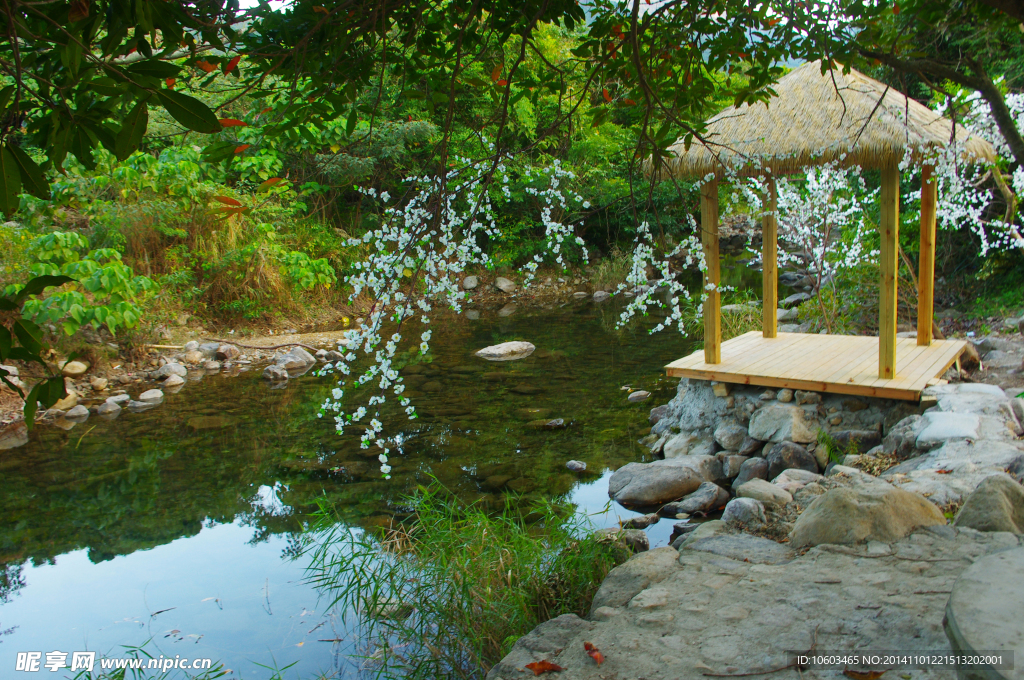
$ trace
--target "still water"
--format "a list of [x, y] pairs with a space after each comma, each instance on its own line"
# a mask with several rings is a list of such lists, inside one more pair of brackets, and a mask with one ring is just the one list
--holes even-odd
[[[547, 310], [519, 310], [506, 318], [486, 309], [479, 320], [435, 319], [432, 354], [406, 353], [400, 361], [421, 418], [407, 421], [396, 408], [391, 422], [402, 443], [390, 481], [381, 480], [375, 453], [360, 450], [357, 434], [337, 436], [330, 421], [315, 416], [333, 383], [311, 374], [290, 381], [285, 389], [270, 389], [255, 370], [236, 376], [193, 374], [184, 389], [153, 410], [105, 421], [95, 417], [69, 430], [40, 426], [25, 447], [0, 452], [0, 631], [0, 677], [66, 677], [67, 672], [14, 673], [18, 651], [89, 651], [118, 656], [122, 645], [143, 645], [152, 656], [211, 657], [241, 678], [269, 678], [277, 667], [285, 678], [354, 677], [358, 669], [353, 643], [337, 615], [304, 580], [305, 558], [295, 559], [298, 537], [320, 499], [327, 501], [349, 527], [373, 527], [403, 511], [403, 498], [433, 476], [464, 499], [499, 506], [505, 493], [521, 494], [525, 504], [542, 497], [570, 500], [600, 528], [636, 514], [607, 502], [607, 478], [615, 468], [648, 454], [637, 442], [646, 432], [648, 409], [671, 398], [676, 381], [663, 378], [661, 366], [693, 350], [693, 344], [674, 331], [648, 335], [656, 320], [616, 331], [617, 305], [582, 301]], [[471, 356], [477, 348], [512, 340], [528, 340], [538, 347], [534, 355], [522, 361], [489, 363]], [[652, 546], [667, 544], [672, 522], [664, 521], [649, 529]], [[628, 404], [626, 386], [654, 393], [648, 402]], [[570, 458], [587, 462], [589, 472], [578, 475], [564, 468]], [[538, 429], [537, 421], [564, 418], [565, 429]]]

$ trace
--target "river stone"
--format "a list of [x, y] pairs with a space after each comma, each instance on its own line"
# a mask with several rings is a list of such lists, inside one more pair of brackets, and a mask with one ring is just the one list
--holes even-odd
[[786, 440], [801, 443], [808, 443], [816, 440], [818, 424], [807, 419], [805, 411], [797, 406], [789, 405], [776, 402], [769, 404], [754, 412], [750, 419], [749, 434], [753, 438], [766, 441], [779, 442]]
[[497, 277], [494, 283], [494, 286], [503, 292], [511, 294], [516, 291], [516, 284], [510, 280], [504, 277]]
[[121, 405], [128, 403], [131, 399], [130, 395], [126, 394], [119, 394], [108, 397], [105, 401], [112, 404]]
[[642, 390], [637, 390], [639, 391], [632, 392], [627, 396], [627, 401], [633, 403], [644, 401], [650, 398], [651, 394], [650, 392]]
[[822, 475], [805, 470], [796, 468], [786, 469], [776, 477], [771, 480], [772, 484], [785, 490], [791, 494], [810, 483], [816, 483], [825, 479]]
[[117, 403], [108, 400], [96, 407], [96, 412], [98, 416], [116, 417], [122, 410], [121, 406]]
[[796, 468], [815, 473], [819, 471], [817, 460], [804, 447], [789, 441], [784, 441], [773, 446], [764, 457], [768, 464], [768, 479], [774, 479], [786, 469]]
[[724, 421], [715, 429], [714, 438], [723, 449], [727, 451], [739, 451], [747, 437], [747, 428], [734, 421]]
[[706, 456], [713, 453], [715, 444], [711, 436], [692, 432], [683, 432], [666, 441], [663, 448], [663, 454], [666, 459], [684, 458], [690, 456]]
[[296, 346], [291, 348], [288, 352], [278, 356], [274, 359], [274, 363], [278, 366], [287, 370], [301, 370], [316, 363], [315, 358], [304, 349]]
[[197, 349], [204, 355], [204, 358], [213, 359], [221, 343], [213, 342], [207, 342], [199, 345]]
[[594, 536], [600, 542], [605, 542], [618, 543], [628, 548], [631, 552], [638, 553], [644, 552], [649, 550], [649, 539], [646, 533], [640, 529], [618, 528], [612, 527], [595, 531]]
[[658, 513], [652, 513], [626, 519], [620, 522], [621, 529], [644, 529], [660, 521], [660, 517]]
[[160, 402], [164, 397], [164, 393], [158, 389], [152, 389], [144, 392], [138, 397], [139, 401], [146, 402]]
[[610, 298], [610, 294], [607, 292], [602, 290], [594, 291], [593, 298], [594, 302], [604, 302]]
[[277, 365], [269, 365], [263, 370], [262, 377], [265, 379], [275, 382], [287, 381], [289, 379], [289, 375], [287, 371], [284, 367]]
[[88, 418], [90, 413], [87, 407], [80, 404], [75, 406], [65, 414], [65, 418], [71, 420], [84, 420]]
[[726, 479], [732, 479], [737, 478], [743, 465], [750, 457], [733, 454], [732, 452], [724, 451], [715, 455], [722, 461], [723, 471], [723, 477]]
[[61, 368], [62, 374], [66, 377], [76, 378], [84, 375], [87, 371], [90, 365], [86, 362], [76, 361], [71, 361]]
[[624, 607], [638, 594], [650, 586], [672, 576], [678, 566], [679, 553], [671, 547], [662, 547], [635, 555], [624, 563], [611, 570], [602, 582], [593, 599], [590, 612], [592, 617], [595, 611], [602, 607]]
[[799, 517], [791, 533], [791, 545], [797, 548], [828, 543], [846, 544], [867, 541], [895, 542], [919, 527], [946, 525], [946, 520], [939, 508], [922, 496], [883, 483], [875, 482], [830, 490], [815, 499]]
[[98, 377], [93, 377], [90, 381], [91, 388], [95, 391], [102, 391], [106, 389], [109, 383], [108, 378]]
[[986, 478], [967, 499], [957, 514], [953, 524], [958, 527], [965, 527], [983, 531], [1006, 531], [1018, 534], [1024, 534], [1024, 488], [1007, 474], [997, 474]]
[[740, 525], [755, 530], [762, 527], [767, 521], [764, 507], [761, 501], [750, 498], [734, 498], [727, 504], [721, 519], [728, 525]]
[[497, 315], [502, 318], [508, 317], [512, 315], [516, 312], [518, 308], [515, 303], [508, 303], [502, 307], [498, 310]]
[[567, 470], [568, 469], [575, 472], [582, 472], [586, 470], [587, 466], [585, 462], [576, 460], [571, 460], [566, 463]]
[[792, 561], [796, 555], [794, 551], [787, 547], [769, 539], [742, 533], [738, 534], [724, 534], [698, 539], [686, 544], [686, 549], [711, 553], [739, 561], [761, 564], [783, 564]]
[[739, 473], [733, 482], [732, 487], [734, 491], [743, 484], [753, 479], [767, 479], [769, 466], [768, 461], [763, 458], [758, 457], [748, 458], [741, 466]]
[[665, 504], [658, 512], [663, 515], [669, 517], [674, 517], [679, 514], [709, 513], [722, 508], [729, 502], [730, 496], [728, 492], [713, 482], [705, 481], [694, 491], [680, 501]]
[[881, 443], [881, 434], [876, 430], [844, 430], [832, 432], [832, 437], [841, 450], [846, 451], [853, 445], [859, 453], [865, 453]]
[[523, 359], [529, 356], [534, 352], [536, 348], [533, 344], [523, 341], [512, 341], [486, 347], [475, 352], [475, 356], [491, 361], [507, 361]]
[[783, 309], [777, 309], [776, 312], [777, 321], [782, 322], [794, 322], [798, 320], [799, 314], [799, 309], [795, 308]]
[[801, 292], [788, 296], [779, 302], [779, 306], [785, 308], [800, 304], [811, 299], [811, 294]]
[[762, 452], [765, 442], [749, 436], [746, 436], [738, 451], [739, 454], [745, 456], [755, 456]]
[[192, 340], [185, 343], [183, 347], [183, 352], [198, 351], [200, 346], [200, 342]]
[[16, 421], [0, 428], [0, 450], [16, 448], [28, 443], [28, 432], [27, 427], [24, 421]]
[[647, 463], [630, 463], [617, 470], [609, 479], [609, 497], [625, 505], [658, 505], [681, 498], [696, 490], [704, 480], [698, 473], [678, 460], [660, 460]]
[[669, 407], [666, 403], [666, 405], [662, 405], [652, 408], [649, 415], [649, 422], [652, 426], [657, 424], [661, 420], [670, 414]]
[[206, 357], [200, 350], [191, 350], [184, 353], [182, 358], [185, 363], [190, 364], [197, 364], [203, 362]]
[[[1013, 653], [1018, 669], [1024, 654], [1024, 617], [1020, 616], [1024, 608], [1024, 588], [1018, 587], [1024, 580], [1024, 547], [982, 556], [963, 572], [955, 582], [945, 609], [944, 628], [954, 654], [990, 653], [996, 650]], [[989, 666], [974, 666], [958, 669], [958, 677], [964, 680], [1020, 680], [1020, 670], [997, 670]]]
[[125, 408], [133, 413], [137, 413], [147, 411], [157, 406], [159, 402], [153, 401], [137, 401], [133, 400], [128, 402]]
[[177, 375], [171, 375], [163, 382], [163, 386], [166, 388], [176, 387], [185, 384], [185, 379]]
[[462, 282], [462, 288], [465, 290], [473, 290], [477, 288], [479, 284], [479, 279], [477, 276], [471, 275], [464, 278]]
[[162, 380], [171, 375], [177, 375], [184, 378], [187, 374], [187, 370], [186, 367], [178, 363], [170, 362], [159, 368], [153, 373], [153, 378], [157, 380]]
[[740, 498], [751, 498], [760, 501], [765, 504], [772, 504], [780, 507], [784, 506], [793, 501], [792, 495], [781, 487], [761, 479], [753, 479], [736, 488], [736, 495]]
[[976, 414], [935, 411], [923, 414], [924, 427], [916, 438], [916, 447], [921, 448], [926, 448], [949, 439], [977, 439], [979, 435], [980, 419]]
[[221, 370], [222, 366], [221, 362], [215, 360], [211, 360], [205, 362], [203, 366], [204, 370], [209, 371], [217, 371]]
[[214, 359], [221, 361], [229, 361], [238, 357], [241, 353], [239, 348], [230, 344], [223, 344], [218, 347]]

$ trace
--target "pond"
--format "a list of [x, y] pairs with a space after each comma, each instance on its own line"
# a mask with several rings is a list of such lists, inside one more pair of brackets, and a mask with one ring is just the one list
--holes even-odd
[[[106, 421], [95, 417], [67, 431], [50, 426], [37, 427], [27, 445], [0, 453], [2, 528], [0, 532], [0, 631], [0, 667], [7, 678], [19, 651], [93, 651], [114, 657], [123, 645], [143, 645], [152, 656], [211, 657], [232, 670], [232, 677], [271, 678], [271, 668], [288, 668], [283, 678], [354, 677], [358, 663], [342, 622], [304, 581], [305, 558], [295, 559], [299, 535], [322, 499], [351, 527], [378, 527], [403, 510], [402, 498], [433, 476], [463, 499], [499, 506], [505, 493], [521, 494], [525, 504], [542, 497], [570, 500], [600, 528], [636, 514], [608, 503], [607, 478], [614, 469], [649, 455], [637, 441], [648, 431], [648, 409], [672, 397], [676, 382], [662, 377], [663, 365], [694, 350], [693, 344], [674, 331], [648, 335], [656, 319], [645, 319], [624, 330], [614, 329], [620, 310], [614, 301], [601, 305], [585, 300], [550, 309], [520, 310], [506, 317], [486, 309], [479, 320], [435, 319], [432, 351], [426, 358], [412, 352], [401, 359], [420, 418], [391, 420], [402, 444], [390, 480], [382, 480], [374, 452], [360, 449], [357, 434], [336, 435], [329, 419], [315, 416], [333, 380], [308, 374], [274, 390], [254, 370], [237, 376], [193, 375], [184, 389], [153, 410]], [[530, 358], [491, 364], [471, 356], [477, 348], [512, 340], [527, 340], [539, 348]], [[653, 545], [666, 545], [672, 522], [664, 521], [649, 530]], [[653, 392], [647, 402], [628, 403], [626, 387]], [[570, 458], [587, 462], [588, 471], [579, 475], [565, 468]], [[564, 418], [565, 429], [539, 429], [537, 421]]]

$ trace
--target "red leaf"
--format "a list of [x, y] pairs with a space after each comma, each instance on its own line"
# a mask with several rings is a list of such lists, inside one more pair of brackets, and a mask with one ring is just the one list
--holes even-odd
[[899, 4], [894, 4], [893, 7], [893, 13], [894, 15], [898, 15], [900, 13], [900, 9], [898, 5]]
[[261, 110], [261, 115], [272, 111], [272, 108], [268, 107]]
[[602, 93], [603, 96], [607, 103], [612, 101], [612, 97], [610, 96], [609, 91], [605, 88], [603, 88]]
[[508, 80], [502, 79], [497, 81], [496, 80], [496, 85], [504, 87], [508, 84]]
[[939, 469], [935, 470], [936, 474], [949, 474], [953, 471], [949, 469]]
[[238, 207], [242, 206], [241, 202], [235, 199], [229, 197], [223, 196], [213, 196], [214, 200], [218, 201], [224, 204], [229, 206]]
[[246, 149], [250, 148], [251, 144], [245, 144], [237, 146], [234, 150], [234, 153], [237, 154], [244, 152]]
[[327, 9], [323, 6], [314, 6], [313, 11], [317, 13], [327, 14], [329, 13]]
[[258, 186], [257, 190], [266, 190], [282, 181], [282, 177], [275, 177], [267, 180], [263, 182]]
[[224, 65], [223, 70], [224, 73], [227, 74], [234, 70], [238, 65], [242, 56], [238, 55], [231, 59], [228, 63]]
[[602, 653], [590, 642], [584, 642], [584, 648], [586, 652], [598, 665], [602, 664], [605, 660]]
[[525, 665], [525, 667], [533, 672], [536, 677], [542, 674], [542, 673], [564, 671], [565, 669], [545, 659], [539, 662], [530, 663]]
[[492, 81], [497, 81], [500, 77], [501, 73], [503, 69], [503, 65], [501, 64], [496, 65], [491, 74]]
[[216, 65], [204, 60], [200, 60], [195, 63], [196, 67], [202, 70], [207, 73], [210, 73], [216, 70]]
[[248, 126], [248, 123], [237, 119], [229, 118], [220, 118], [219, 121], [223, 127], [227, 127]]
[[413, 118], [411, 114], [408, 114], [407, 120], [408, 122], [412, 122], [413, 120]]
[[175, 84], [176, 80], [175, 78], [167, 78], [165, 81], [168, 88], [173, 88], [174, 84]]
[[781, 22], [781, 18], [776, 18], [767, 21], [767, 25], [771, 27], [775, 26]]
[[625, 104], [630, 105], [635, 105], [636, 103], [634, 100], [630, 99], [625, 99], [624, 102]]

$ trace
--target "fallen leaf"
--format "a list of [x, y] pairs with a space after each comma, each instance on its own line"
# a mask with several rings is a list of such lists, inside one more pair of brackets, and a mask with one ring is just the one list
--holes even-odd
[[953, 471], [949, 469], [939, 469], [935, 470], [936, 474], [949, 474]]
[[602, 653], [590, 642], [584, 642], [584, 648], [586, 652], [597, 664], [597, 665], [601, 665], [605, 660]]
[[524, 666], [533, 672], [536, 677], [543, 673], [552, 672], [557, 672], [565, 670], [565, 669], [545, 659], [541, 661], [528, 664]]
[[867, 671], [858, 671], [849, 669], [843, 670], [843, 675], [844, 675], [855, 680], [878, 680], [887, 670], [875, 671], [877, 670]]

